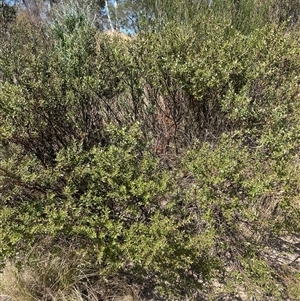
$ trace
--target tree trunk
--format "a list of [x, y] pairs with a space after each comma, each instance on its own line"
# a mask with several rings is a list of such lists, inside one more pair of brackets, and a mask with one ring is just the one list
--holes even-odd
[[30, 15], [37, 17], [39, 17], [39, 10], [37, 5], [36, 0], [23, 0], [24, 4], [29, 12]]

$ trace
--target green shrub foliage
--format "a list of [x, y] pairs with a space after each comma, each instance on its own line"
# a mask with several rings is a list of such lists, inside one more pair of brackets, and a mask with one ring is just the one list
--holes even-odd
[[[60, 257], [68, 247], [82, 255], [81, 269], [96, 271], [103, 281], [122, 276], [127, 282], [142, 285], [145, 290], [154, 289], [171, 298], [189, 296], [200, 290], [213, 298], [219, 298], [224, 292], [237, 294], [242, 288], [249, 298], [280, 300], [291, 297], [295, 289], [287, 284], [287, 273], [291, 283], [297, 283], [295, 270], [285, 269], [266, 254], [277, 239], [284, 236], [299, 236], [300, 226], [299, 182], [300, 94], [300, 36], [296, 26], [297, 21], [290, 9], [292, 2], [285, 1], [285, 10], [276, 10], [277, 1], [269, 5], [266, 0], [258, 7], [256, 1], [213, 1], [212, 6], [205, 2], [171, 6], [169, 12], [158, 0], [155, 6], [148, 2], [153, 19], [137, 17], [138, 34], [131, 37], [121, 33], [98, 32], [88, 17], [79, 12], [58, 16], [50, 22], [34, 23], [19, 14], [0, 34], [0, 260], [17, 260], [22, 267], [22, 259], [30, 249], [44, 239], [51, 240], [45, 251]], [[217, 281], [223, 291], [213, 289]]]

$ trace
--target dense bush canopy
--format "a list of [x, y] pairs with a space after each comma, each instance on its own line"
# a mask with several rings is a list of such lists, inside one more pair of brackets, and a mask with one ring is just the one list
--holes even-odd
[[[300, 230], [299, 174], [300, 170], [299, 146], [300, 136], [300, 36], [298, 26], [299, 7], [290, 1], [279, 11], [276, 2], [262, 1], [261, 7], [254, 1], [244, 1], [238, 6], [228, 1], [201, 2], [187, 1], [182, 6], [178, 0], [166, 7], [160, 1], [148, 2], [134, 19], [138, 33], [132, 36], [116, 32], [100, 32], [83, 10], [67, 13], [63, 17], [54, 11], [52, 20], [35, 22], [16, 11], [13, 19], [0, 19], [5, 24], [0, 31], [0, 256], [3, 265], [13, 261], [20, 269], [41, 268], [37, 262], [45, 254], [49, 254], [48, 260], [69, 257], [67, 250], [71, 250], [78, 263], [72, 265], [70, 282], [54, 279], [55, 285], [49, 284], [58, 293], [76, 284], [79, 291], [83, 284], [116, 279], [127, 285], [137, 285], [144, 294], [149, 291], [175, 299], [196, 295], [217, 300], [224, 294], [238, 294], [242, 291], [249, 299], [252, 295], [261, 300], [299, 300], [297, 285], [300, 275], [299, 265], [281, 265], [269, 256], [270, 250], [285, 237], [299, 238]], [[32, 290], [32, 297], [45, 301], [46, 294]], [[124, 27], [130, 25], [124, 21], [130, 8], [122, 3]], [[132, 2], [131, 10], [137, 9], [138, 3]], [[96, 296], [103, 298], [104, 289]]]

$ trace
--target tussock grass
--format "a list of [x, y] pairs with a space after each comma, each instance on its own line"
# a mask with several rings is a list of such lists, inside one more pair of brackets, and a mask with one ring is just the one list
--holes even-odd
[[74, 248], [70, 247], [60, 250], [59, 256], [49, 252], [43, 245], [32, 250], [23, 260], [21, 264], [17, 262], [7, 260], [7, 261], [0, 275], [0, 301], [93, 301], [104, 300], [127, 301], [135, 301], [140, 300], [138, 288], [128, 284], [119, 278], [107, 280], [101, 276], [100, 272], [87, 270], [85, 263], [84, 254], [79, 254]]

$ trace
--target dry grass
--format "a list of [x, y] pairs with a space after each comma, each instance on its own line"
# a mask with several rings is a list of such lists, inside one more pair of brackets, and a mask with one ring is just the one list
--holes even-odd
[[[53, 283], [47, 282], [43, 282], [43, 275], [38, 275], [38, 271], [30, 267], [19, 269], [12, 263], [8, 262], [5, 267], [0, 276], [0, 300], [3, 301], [97, 301], [101, 300], [114, 301], [136, 301], [141, 300], [137, 289], [126, 284], [118, 281], [110, 283], [109, 289], [105, 282], [85, 283], [69, 283], [69, 287], [66, 283], [59, 283], [65, 287], [61, 288], [58, 287], [58, 282], [62, 282], [62, 279], [52, 279]], [[53, 275], [55, 278], [56, 274]], [[63, 274], [60, 275], [62, 278]], [[42, 274], [44, 273], [39, 271]]]
[[24, 259], [20, 265], [8, 260], [0, 274], [0, 301], [97, 301], [101, 300], [116, 301], [136, 301], [140, 300], [138, 287], [131, 286], [121, 279], [111, 279], [107, 281], [96, 271], [91, 271], [89, 267], [89, 275], [87, 272], [84, 254], [80, 254], [70, 247], [60, 251], [60, 256], [54, 255], [46, 252], [47, 248], [41, 247], [35, 249]]
[[[143, 296], [141, 286], [132, 284], [128, 284], [125, 279], [117, 276], [107, 279], [100, 274], [96, 269], [93, 270], [87, 262], [85, 254], [79, 252], [72, 246], [60, 248], [55, 254], [49, 252], [49, 245], [44, 242], [40, 242], [40, 246], [34, 249], [22, 260], [21, 265], [8, 260], [0, 274], [0, 301], [117, 301], [166, 301], [171, 299], [163, 299], [158, 296], [152, 291]], [[287, 293], [285, 300], [295, 301], [299, 300], [300, 261], [299, 256], [300, 237], [290, 237], [277, 240], [269, 249], [265, 249], [265, 259], [273, 265], [282, 281]], [[221, 285], [218, 281], [212, 283], [211, 291], [197, 293], [194, 298], [190, 299], [186, 297], [180, 300], [190, 301], [217, 300], [250, 300], [247, 296], [247, 292], [243, 289], [242, 284], [233, 284], [232, 291], [226, 283]], [[234, 295], [229, 293], [234, 291]], [[276, 300], [271, 298], [266, 300]]]

